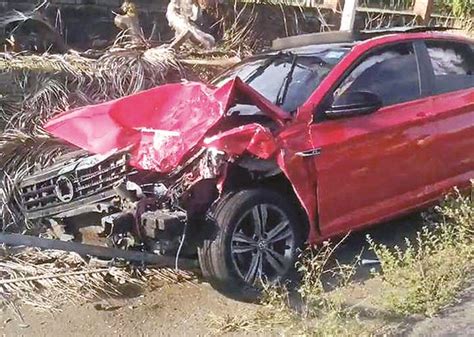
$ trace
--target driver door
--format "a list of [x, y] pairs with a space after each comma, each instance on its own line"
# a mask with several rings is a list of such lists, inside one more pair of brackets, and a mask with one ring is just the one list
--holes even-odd
[[[434, 126], [429, 120], [432, 104], [422, 80], [417, 54], [412, 43], [399, 43], [394, 45], [390, 45], [365, 55], [339, 84], [326, 98], [317, 120], [311, 127], [311, 139], [315, 155], [313, 159], [316, 167], [319, 226], [323, 237], [337, 235], [362, 226], [384, 220], [409, 209], [430, 199], [430, 185], [435, 183], [436, 160], [432, 155], [434, 149], [430, 144]], [[367, 91], [377, 94], [382, 102], [382, 108], [368, 115], [329, 120], [324, 118], [323, 110], [328, 108], [338, 96], [351, 91]]]

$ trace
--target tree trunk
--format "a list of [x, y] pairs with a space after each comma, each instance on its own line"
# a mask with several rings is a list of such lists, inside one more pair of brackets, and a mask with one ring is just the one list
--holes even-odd
[[117, 14], [114, 20], [115, 25], [122, 30], [127, 32], [130, 36], [133, 42], [139, 42], [144, 40], [141, 28], [138, 17], [138, 13], [136, 7], [134, 3], [129, 1], [124, 1], [120, 9], [126, 14], [123, 15]]
[[200, 7], [191, 0], [171, 0], [167, 8], [166, 16], [170, 26], [175, 32], [176, 39], [181, 39], [188, 34], [190, 41], [200, 45], [206, 49], [210, 49], [215, 46], [215, 40], [213, 36], [202, 31], [198, 28], [194, 22], [199, 16]]

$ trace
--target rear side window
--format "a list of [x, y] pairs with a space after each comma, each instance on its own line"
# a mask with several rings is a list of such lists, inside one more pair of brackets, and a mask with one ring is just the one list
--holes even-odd
[[427, 41], [426, 43], [435, 78], [434, 88], [436, 94], [444, 93], [474, 87], [474, 64], [473, 53], [471, 49], [468, 45], [462, 43], [446, 41]]
[[420, 97], [420, 88], [418, 68], [415, 54], [411, 43], [403, 43], [399, 44], [387, 46], [369, 54], [355, 67], [334, 92], [334, 99], [345, 93], [360, 91], [370, 92], [378, 95], [384, 106], [400, 103], [416, 99]]

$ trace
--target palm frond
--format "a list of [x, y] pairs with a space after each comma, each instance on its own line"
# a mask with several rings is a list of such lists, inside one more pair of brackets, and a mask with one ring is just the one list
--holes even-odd
[[0, 212], [2, 228], [11, 230], [20, 231], [30, 227], [25, 221], [19, 206], [19, 196], [18, 187], [21, 180], [36, 167], [41, 167], [48, 164], [62, 153], [65, 153], [77, 149], [72, 146], [50, 137], [46, 135], [38, 136], [31, 136], [27, 133], [16, 130], [9, 130], [0, 135]]
[[142, 270], [133, 269], [128, 266], [120, 268], [112, 266], [107, 261], [93, 260], [88, 261], [77, 254], [52, 250], [43, 251], [36, 249], [25, 249], [12, 254], [5, 250], [0, 256], [0, 296], [3, 300], [4, 304], [15, 303], [32, 305], [41, 310], [58, 310], [60, 305], [67, 302], [78, 303], [95, 299], [105, 296], [120, 295], [124, 285], [131, 285], [143, 288], [147, 282], [184, 283], [194, 283], [194, 277], [192, 273], [182, 271], [178, 272], [168, 269], [158, 269], [150, 268]]
[[179, 71], [180, 67], [173, 49], [162, 47], [157, 47], [145, 50], [131, 49], [116, 49], [103, 55], [97, 62], [97, 70], [101, 77], [108, 85], [104, 87], [107, 90], [102, 93], [109, 98], [117, 98], [132, 94], [142, 90], [156, 86], [167, 82], [167, 76], [171, 70], [175, 71]]

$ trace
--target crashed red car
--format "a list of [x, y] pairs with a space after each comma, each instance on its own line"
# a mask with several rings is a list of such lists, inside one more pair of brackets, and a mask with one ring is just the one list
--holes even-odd
[[274, 51], [251, 58], [227, 71], [210, 86], [198, 83], [169, 84], [111, 102], [70, 111], [48, 122], [44, 128], [51, 134], [91, 153], [72, 159], [61, 159], [54, 165], [24, 179], [21, 185], [22, 207], [27, 219], [60, 220], [67, 224], [73, 217], [96, 213], [112, 245], [132, 249], [137, 245], [157, 254], [191, 255], [197, 251], [202, 272], [215, 287], [230, 294], [244, 296], [254, 289], [260, 279], [285, 279], [292, 271], [299, 247], [305, 242], [314, 243], [396, 217], [434, 203], [452, 186], [465, 186], [474, 175], [474, 41], [422, 28], [411, 28], [404, 32], [328, 33], [276, 40]]

